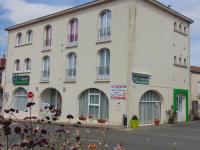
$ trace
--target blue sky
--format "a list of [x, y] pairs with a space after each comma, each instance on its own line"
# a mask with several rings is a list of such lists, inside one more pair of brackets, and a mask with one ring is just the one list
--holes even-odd
[[[84, 3], [91, 1], [92, 0], [0, 0], [0, 54], [3, 53], [6, 48], [7, 44], [7, 33], [3, 30], [8, 26], [13, 25], [22, 22], [35, 18], [42, 16], [62, 10], [71, 7]], [[172, 8], [193, 19], [196, 22], [192, 25], [191, 34], [191, 64], [200, 66], [200, 0], [158, 0], [161, 2], [167, 5], [171, 5], [171, 9]]]

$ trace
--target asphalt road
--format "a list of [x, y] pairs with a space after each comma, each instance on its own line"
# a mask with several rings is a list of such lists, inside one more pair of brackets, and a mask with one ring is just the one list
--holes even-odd
[[[120, 143], [124, 146], [126, 150], [200, 150], [200, 121], [194, 121], [196, 122], [191, 122], [186, 125], [185, 124], [167, 125], [169, 124], [157, 126], [140, 127], [139, 129], [109, 129], [104, 132], [106, 133], [105, 140], [105, 145], [107, 145], [105, 149], [106, 150], [113, 150], [114, 146]], [[104, 130], [95, 129], [87, 128], [83, 127], [82, 129], [81, 127], [81, 140], [83, 141], [87, 140], [87, 143], [96, 144], [98, 145], [102, 143], [102, 139], [101, 138], [104, 131]], [[53, 127], [47, 127], [47, 129], [51, 132], [52, 128]], [[97, 148], [97, 150], [101, 150], [103, 149]], [[72, 131], [74, 135], [75, 132], [76, 131]], [[74, 138], [73, 136], [70, 138]]]

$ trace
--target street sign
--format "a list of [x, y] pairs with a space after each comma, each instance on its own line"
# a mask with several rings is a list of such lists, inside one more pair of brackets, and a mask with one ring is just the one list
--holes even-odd
[[27, 93], [27, 97], [30, 99], [33, 98], [34, 95], [33, 92], [32, 93], [31, 91]]

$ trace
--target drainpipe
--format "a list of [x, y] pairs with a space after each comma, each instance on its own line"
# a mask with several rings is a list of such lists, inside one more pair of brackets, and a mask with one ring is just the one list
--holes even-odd
[[133, 56], [136, 43], [136, 20], [137, 4], [137, 0], [129, 0], [129, 26], [128, 43], [128, 59], [127, 64], [128, 62], [127, 73], [127, 83], [128, 87], [127, 92], [127, 115], [128, 121], [127, 126], [128, 128], [129, 122], [133, 114], [131, 113], [130, 112], [131, 109], [128, 108], [134, 104], [130, 102], [133, 101], [132, 96], [131, 98], [130, 93], [132, 93], [132, 88], [131, 90], [132, 82], [131, 75], [132, 71], [132, 67], [134, 62]]

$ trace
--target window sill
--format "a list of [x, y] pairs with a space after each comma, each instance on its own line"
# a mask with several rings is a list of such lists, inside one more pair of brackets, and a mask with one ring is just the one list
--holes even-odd
[[27, 44], [16, 45], [15, 48], [20, 47], [31, 45], [33, 44], [31, 43], [25, 43]]
[[175, 64], [174, 62], [174, 66], [184, 68], [188, 68], [188, 66], [179, 64]]
[[189, 36], [187, 34], [178, 30], [174, 29], [174, 32], [176, 32], [185, 36]]
[[65, 80], [64, 83], [76, 83], [76, 80]]
[[49, 83], [49, 80], [41, 80], [40, 83]]
[[110, 37], [109, 39], [99, 39], [96, 43], [96, 44], [107, 43], [111, 42], [111, 41]]
[[51, 51], [50, 47], [49, 49], [44, 49], [40, 52], [46, 52]]
[[109, 82], [111, 81], [108, 79], [98, 79], [94, 82], [98, 83]]
[[27, 74], [31, 73], [31, 71], [14, 71], [14, 74]]
[[66, 46], [66, 48], [73, 48], [78, 47], [78, 43], [76, 41], [75, 43], [71, 42], [73, 43], [69, 42]]

